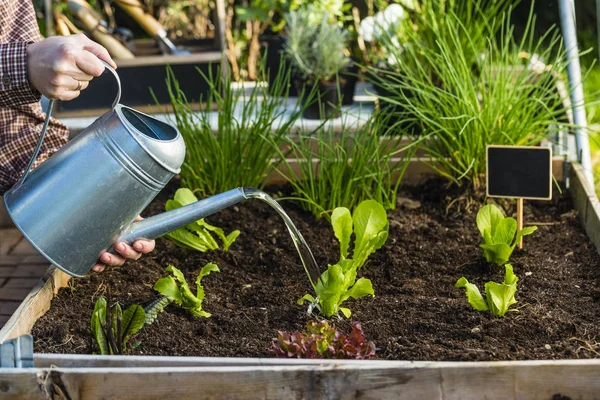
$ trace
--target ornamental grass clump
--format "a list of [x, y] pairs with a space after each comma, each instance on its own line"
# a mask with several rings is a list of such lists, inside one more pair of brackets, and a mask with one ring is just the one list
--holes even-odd
[[[193, 111], [172, 71], [168, 73], [167, 83], [175, 116], [175, 122], [185, 141], [187, 149], [186, 155], [180, 174], [182, 186], [190, 189], [200, 198], [243, 186], [260, 188], [264, 187], [266, 179], [273, 170], [273, 166], [280, 163], [280, 155], [273, 144], [281, 141], [292, 129], [295, 122], [303, 112], [301, 107], [286, 109], [288, 88], [290, 76], [281, 68], [270, 91], [263, 85], [256, 85], [250, 90], [235, 88], [231, 78], [227, 77], [207, 75], [200, 71], [199, 79], [203, 79], [210, 88], [207, 98], [200, 100], [206, 102], [206, 107], [199, 111]], [[212, 112], [218, 110], [217, 116]]]
[[[441, 21], [430, 29], [432, 47], [405, 46], [397, 51], [398, 68], [394, 71], [377, 71], [384, 77], [379, 83], [386, 90], [385, 101], [403, 108], [397, 115], [404, 124], [418, 124], [422, 131], [435, 137], [424, 149], [426, 155], [436, 160], [429, 165], [440, 174], [458, 185], [469, 181], [476, 189], [482, 186], [485, 167], [486, 145], [536, 145], [558, 127], [567, 125], [564, 119], [567, 111], [557, 91], [557, 77], [563, 74], [565, 67], [560, 35], [552, 29], [539, 39], [534, 38], [535, 17], [531, 16], [522, 39], [516, 42], [508, 13], [495, 16], [478, 14], [485, 42], [469, 35], [472, 29], [455, 12], [445, 15], [438, 15]], [[534, 57], [546, 61], [540, 66], [538, 62], [528, 63]], [[496, 39], [495, 28], [499, 19], [502, 23]]]

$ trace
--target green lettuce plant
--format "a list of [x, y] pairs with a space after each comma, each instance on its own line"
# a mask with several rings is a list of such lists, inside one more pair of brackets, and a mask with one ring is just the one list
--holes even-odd
[[287, 332], [279, 331], [276, 339], [273, 340], [273, 352], [277, 358], [308, 358], [331, 359], [369, 359], [375, 357], [375, 343], [366, 341], [360, 322], [354, 322], [352, 332], [347, 336], [337, 330], [335, 326], [330, 324], [326, 321], [317, 322], [313, 321], [309, 321], [306, 325], [306, 330], [302, 332]]
[[517, 232], [517, 221], [513, 218], [509, 217], [505, 217], [501, 210], [492, 203], [481, 208], [478, 213], [476, 219], [477, 226], [483, 238], [481, 246], [485, 257], [488, 262], [493, 262], [500, 266], [507, 263], [515, 247], [520, 241], [522, 237], [533, 233], [538, 228], [535, 226], [526, 227]]
[[[369, 295], [374, 295], [371, 280], [362, 277], [357, 280], [357, 271], [363, 266], [370, 255], [383, 246], [388, 236], [389, 224], [385, 210], [382, 205], [373, 200], [366, 200], [359, 204], [352, 215], [346, 207], [339, 207], [334, 210], [331, 219], [334, 233], [340, 244], [340, 259], [338, 263], [329, 266], [314, 287], [316, 298], [308, 293], [298, 300], [298, 304], [302, 304], [307, 301], [315, 304], [323, 316], [330, 317], [340, 312], [348, 319], [351, 315], [351, 309], [341, 306], [343, 302], [350, 298], [357, 299]], [[348, 258], [351, 236], [354, 231], [355, 238], [352, 258]]]
[[[209, 317], [212, 315], [202, 309], [202, 305], [205, 295], [204, 288], [201, 283], [202, 278], [208, 275], [212, 272], [221, 272], [215, 263], [208, 263], [200, 271], [196, 279], [196, 295], [193, 294], [182, 272], [178, 269], [170, 264], [165, 270], [173, 275], [157, 280], [153, 288], [164, 296], [170, 299], [170, 301], [183, 308], [195, 317]], [[156, 318], [155, 314], [152, 321]]]
[[504, 316], [511, 306], [517, 302], [514, 297], [517, 290], [517, 285], [518, 277], [514, 274], [512, 265], [506, 263], [505, 268], [505, 278], [503, 283], [498, 283], [490, 281], [485, 284], [485, 289], [486, 299], [484, 300], [478, 288], [473, 284], [469, 283], [465, 277], [461, 277], [457, 282], [455, 288], [465, 288], [468, 302], [475, 310], [482, 311], [489, 311], [493, 316], [500, 317]]
[[124, 354], [129, 339], [143, 327], [146, 320], [146, 316], [144, 310], [141, 306], [134, 304], [129, 307], [123, 312], [118, 302], [109, 307], [105, 298], [101, 295], [95, 304], [91, 319], [91, 330], [100, 351], [101, 355], [120, 354]]
[[[215, 234], [222, 242], [224, 251], [227, 251], [232, 243], [236, 240], [241, 231], [236, 230], [225, 236], [223, 229], [211, 225], [204, 221], [204, 218], [194, 222], [169, 233], [164, 235], [171, 240], [178, 246], [197, 250], [203, 252], [219, 249], [219, 245], [211, 234]], [[177, 190], [174, 197], [166, 202], [166, 212], [198, 201], [197, 198], [190, 189], [182, 188]]]

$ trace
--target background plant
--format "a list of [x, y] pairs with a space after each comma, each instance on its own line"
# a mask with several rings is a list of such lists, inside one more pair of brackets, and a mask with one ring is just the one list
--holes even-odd
[[146, 316], [144, 310], [141, 306], [134, 304], [129, 307], [123, 312], [119, 304], [117, 303], [110, 305], [110, 296], [108, 304], [104, 297], [100, 296], [95, 304], [91, 319], [91, 330], [99, 349], [101, 355], [119, 354], [124, 354], [126, 350], [129, 339], [143, 327], [146, 320]]
[[[232, 243], [236, 240], [240, 233], [238, 229], [225, 236], [223, 229], [211, 225], [204, 221], [203, 218], [192, 223], [164, 235], [174, 242], [178, 247], [188, 248], [204, 252], [219, 249], [219, 245], [213, 237], [214, 233], [222, 242], [224, 251], [228, 251]], [[174, 199], [170, 199], [165, 203], [166, 212], [198, 201], [197, 197], [193, 194], [191, 190], [186, 188], [181, 188], [176, 191]]]
[[518, 277], [514, 274], [512, 265], [506, 263], [505, 268], [505, 278], [502, 284], [490, 281], [485, 284], [485, 290], [486, 296], [485, 301], [478, 288], [473, 284], [469, 283], [465, 277], [461, 277], [457, 282], [455, 288], [465, 288], [467, 297], [469, 303], [475, 310], [482, 311], [489, 311], [493, 316], [500, 317], [504, 316], [511, 306], [517, 302], [514, 297], [517, 290]]
[[[198, 112], [192, 110], [172, 72], [168, 73], [167, 83], [175, 116], [175, 122], [185, 141], [187, 149], [186, 157], [180, 174], [182, 186], [189, 188], [200, 197], [212, 195], [237, 187], [246, 186], [262, 188], [273, 167], [281, 162], [281, 155], [272, 143], [279, 143], [292, 129], [295, 122], [302, 113], [302, 108], [286, 109], [289, 74], [280, 70], [269, 96], [265, 86], [254, 86], [247, 95], [245, 90], [236, 90], [231, 79], [223, 79], [200, 73], [210, 88], [206, 108]], [[211, 116], [213, 108], [220, 110], [214, 122]]]
[[[208, 275], [212, 272], [221, 272], [215, 263], [207, 263], [200, 271], [196, 279], [196, 295], [193, 294], [182, 272], [178, 269], [170, 264], [165, 270], [173, 275], [157, 280], [153, 288], [164, 296], [170, 299], [170, 301], [183, 308], [195, 317], [204, 317], [208, 318], [212, 315], [202, 309], [202, 305], [205, 295], [204, 288], [201, 282], [202, 278]], [[158, 313], [166, 306], [159, 302], [153, 314], [152, 322]]]
[[[486, 46], [480, 47], [481, 41], [465, 41], [471, 32], [456, 13], [438, 17], [444, 21], [443, 29], [431, 28], [436, 46], [422, 49], [407, 46], [398, 57], [401, 72], [393, 71], [379, 71], [386, 78], [380, 82], [386, 91], [385, 101], [403, 108], [397, 115], [405, 123], [419, 123], [423, 131], [436, 137], [423, 149], [436, 161], [431, 166], [444, 176], [458, 184], [468, 181], [478, 188], [485, 170], [485, 149], [488, 144], [535, 145], [548, 135], [551, 127], [567, 125], [564, 121], [566, 110], [556, 88], [556, 79], [565, 71], [560, 36], [554, 31], [549, 31], [540, 40], [533, 36], [535, 18], [531, 17], [522, 40], [515, 42], [508, 14], [501, 15], [503, 24], [496, 43], [492, 22], [482, 23]], [[523, 57], [533, 53], [546, 62], [542, 72], [526, 67]], [[421, 59], [424, 66], [414, 63], [404, 63], [405, 59]], [[474, 71], [473, 55], [481, 55]], [[491, 17], [479, 16], [490, 21]]]
[[[351, 312], [349, 308], [340, 306], [349, 298], [359, 299], [368, 295], [374, 295], [372, 284], [369, 279], [362, 277], [357, 280], [357, 272], [365, 263], [368, 257], [374, 252], [382, 247], [388, 236], [389, 224], [385, 210], [380, 204], [373, 200], [366, 200], [357, 206], [352, 216], [346, 207], [339, 207], [334, 210], [332, 216], [332, 225], [334, 233], [340, 244], [340, 258], [338, 263], [329, 266], [314, 287], [316, 298], [308, 293], [298, 300], [298, 304], [302, 304], [306, 301], [315, 304], [324, 317], [330, 317], [341, 312], [346, 318], [350, 318]], [[354, 248], [352, 258], [348, 258], [352, 232], [355, 236]]]
[[348, 336], [337, 330], [334, 325], [330, 325], [328, 321], [315, 322], [310, 320], [306, 325], [306, 330], [302, 332], [288, 332], [278, 331], [277, 339], [273, 339], [273, 352], [277, 358], [311, 358], [334, 359], [367, 359], [374, 358], [376, 349], [374, 343], [366, 341], [361, 325], [358, 321], [353, 324], [352, 331]]
[[287, 23], [286, 28], [287, 40], [285, 44], [285, 53], [299, 79], [309, 82], [326, 81], [335, 80], [337, 74], [349, 65], [350, 59], [346, 54], [346, 48], [347, 32], [341, 27], [336, 24], [331, 24], [330, 15], [326, 12], [320, 14], [320, 18], [315, 14], [312, 5], [291, 12], [286, 16]]
[[344, 125], [338, 134], [331, 126], [323, 125], [310, 134], [299, 134], [297, 138], [289, 138], [287, 142], [290, 149], [290, 156], [300, 161], [295, 165], [288, 161], [281, 150], [280, 158], [284, 161], [278, 170], [286, 176], [301, 206], [313, 213], [316, 217], [329, 216], [329, 212], [336, 207], [356, 208], [363, 200], [372, 199], [383, 205], [385, 209], [395, 209], [398, 189], [410, 161], [421, 141], [425, 140], [425, 136], [409, 144], [403, 145], [400, 137], [387, 135], [388, 117], [378, 115], [356, 128], [354, 132]]

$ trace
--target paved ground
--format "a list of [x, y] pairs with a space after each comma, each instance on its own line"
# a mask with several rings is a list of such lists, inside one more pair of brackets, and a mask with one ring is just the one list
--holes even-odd
[[5, 323], [48, 268], [49, 264], [43, 257], [38, 254], [12, 225], [6, 215], [2, 205], [2, 199], [0, 196], [0, 328]]

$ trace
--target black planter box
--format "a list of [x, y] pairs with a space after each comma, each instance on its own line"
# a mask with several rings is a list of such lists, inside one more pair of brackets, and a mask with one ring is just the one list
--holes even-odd
[[[210, 88], [198, 71], [199, 70], [208, 76], [216, 77], [219, 73], [223, 55], [221, 51], [214, 46], [214, 39], [188, 41], [175, 43], [193, 52], [189, 55], [161, 55], [155, 42], [151, 40], [145, 40], [135, 41], [132, 50], [136, 55], [136, 59], [126, 60], [116, 60], [118, 67], [117, 71], [122, 85], [121, 104], [133, 107], [142, 111], [158, 110], [157, 103], [165, 106], [160, 109], [168, 108], [170, 104], [170, 99], [166, 84], [167, 64], [171, 67], [182, 90], [190, 103], [197, 103], [206, 96]], [[112, 74], [106, 72], [101, 76], [94, 79], [86, 90], [82, 91], [79, 97], [67, 102], [56, 102], [55, 115], [59, 117], [78, 117], [99, 115], [109, 109], [117, 92], [117, 82]], [[156, 102], [152, 95], [152, 91], [156, 97]]]

